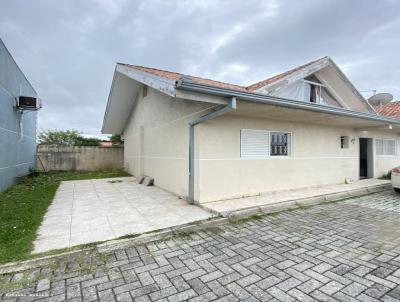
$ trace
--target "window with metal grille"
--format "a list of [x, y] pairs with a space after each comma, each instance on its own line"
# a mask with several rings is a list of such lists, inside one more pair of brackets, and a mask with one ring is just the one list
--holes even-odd
[[286, 156], [290, 155], [290, 140], [291, 136], [290, 133], [278, 132], [271, 132], [271, 144], [270, 151], [271, 149], [270, 155], [273, 156]]
[[396, 155], [396, 142], [395, 140], [387, 139], [376, 139], [376, 154], [379, 155]]
[[242, 129], [241, 132], [241, 142], [240, 153], [242, 158], [266, 158], [272, 156], [289, 156], [291, 147], [291, 134], [283, 132], [272, 132], [264, 130]]

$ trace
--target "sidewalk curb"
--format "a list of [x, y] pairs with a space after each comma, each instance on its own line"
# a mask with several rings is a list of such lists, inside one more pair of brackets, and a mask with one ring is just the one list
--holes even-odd
[[0, 265], [0, 275], [9, 273], [22, 271], [41, 266], [49, 265], [55, 262], [61, 258], [63, 259], [68, 258], [72, 258], [78, 255], [83, 254], [87, 254], [91, 253], [95, 251], [95, 247], [88, 248], [78, 249], [53, 255], [50, 255], [34, 259], [17, 262], [11, 262], [4, 264]]
[[88, 254], [96, 252], [102, 253], [116, 250], [133, 245], [142, 245], [151, 242], [161, 240], [169, 236], [185, 232], [190, 232], [200, 230], [202, 230], [224, 224], [228, 222], [228, 218], [214, 217], [215, 218], [208, 219], [173, 227], [166, 228], [153, 233], [145, 233], [136, 237], [121, 239], [116, 239], [97, 244], [89, 248], [78, 249], [58, 254], [41, 257], [34, 259], [17, 262], [12, 262], [0, 265], [0, 275], [15, 272], [27, 270], [40, 266], [50, 265], [58, 260], [74, 257], [81, 254]]
[[227, 218], [215, 217], [214, 219], [204, 220], [199, 222], [195, 224], [189, 224], [167, 228], [160, 231], [161, 232], [147, 234], [143, 234], [137, 237], [131, 238], [111, 240], [97, 245], [95, 249], [99, 252], [107, 252], [124, 248], [128, 246], [135, 245], [142, 245], [150, 242], [162, 240], [171, 235], [175, 235], [181, 233], [203, 230], [208, 228], [215, 227], [226, 223], [230, 220]]
[[269, 204], [249, 207], [237, 210], [221, 212], [220, 214], [224, 217], [231, 218], [240, 218], [248, 216], [262, 213], [267, 214], [275, 213], [287, 210], [291, 210], [299, 208], [306, 207], [338, 201], [350, 198], [354, 198], [376, 193], [383, 192], [391, 189], [391, 184], [386, 184], [382, 185], [378, 185], [366, 188], [358, 188], [353, 190], [328, 194], [319, 195], [300, 199], [296, 199], [279, 202], [273, 204]]

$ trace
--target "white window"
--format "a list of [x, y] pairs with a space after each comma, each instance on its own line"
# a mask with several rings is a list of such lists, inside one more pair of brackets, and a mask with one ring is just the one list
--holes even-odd
[[264, 130], [242, 129], [241, 132], [241, 147], [240, 152], [242, 158], [264, 158], [272, 156], [290, 156], [291, 144], [291, 134], [284, 132], [273, 132]]
[[376, 139], [376, 154], [379, 155], [396, 155], [396, 142], [395, 140], [387, 139]]
[[241, 157], [248, 158], [260, 158], [269, 156], [269, 131], [260, 130], [242, 129], [241, 132]]

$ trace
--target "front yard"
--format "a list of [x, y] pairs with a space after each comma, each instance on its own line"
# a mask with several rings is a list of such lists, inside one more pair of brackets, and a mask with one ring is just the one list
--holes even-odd
[[105, 171], [103, 172], [58, 172], [40, 173], [39, 175], [27, 178], [25, 182], [14, 186], [0, 194], [0, 263], [27, 259], [31, 257], [32, 244], [36, 237], [36, 232], [40, 225], [48, 207], [52, 201], [55, 193], [61, 181], [105, 178], [127, 176], [126, 172], [118, 171]]
[[255, 216], [194, 233], [182, 234], [141, 245], [132, 245], [106, 252], [80, 253], [71, 258], [58, 259], [54, 263], [0, 276], [0, 300], [15, 301], [17, 296], [37, 301], [217, 301], [400, 301], [400, 197], [391, 190], [347, 200], [272, 214]]

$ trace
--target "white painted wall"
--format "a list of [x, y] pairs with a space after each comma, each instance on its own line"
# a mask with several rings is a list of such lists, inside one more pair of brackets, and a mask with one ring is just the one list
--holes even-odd
[[170, 97], [158, 91], [148, 87], [147, 90], [147, 96], [143, 98], [142, 92], [139, 92], [134, 108], [133, 112], [123, 134], [125, 139], [125, 170], [136, 176], [143, 174], [153, 177], [156, 185], [178, 195], [187, 196], [188, 178], [188, 136], [189, 130], [188, 125], [189, 121], [193, 120], [202, 115], [206, 114], [208, 110], [217, 105], [200, 102], [187, 101]]
[[[202, 202], [259, 194], [266, 191], [287, 189], [341, 183], [347, 178], [358, 179], [359, 173], [359, 137], [386, 138], [396, 138], [398, 146], [396, 156], [388, 157], [374, 156], [374, 176], [379, 177], [393, 167], [400, 164], [399, 150], [399, 136], [391, 131], [375, 131], [361, 132], [344, 124], [340, 127], [293, 122], [248, 116], [241, 116], [239, 107], [239, 115], [226, 115], [196, 126], [195, 131], [195, 200]], [[198, 117], [207, 113], [215, 104], [175, 99], [148, 87], [147, 97], [143, 98], [140, 92], [136, 101], [133, 112], [124, 131], [125, 143], [125, 169], [135, 176], [143, 174], [153, 177], [157, 186], [181, 196], [187, 196], [188, 180], [188, 123]], [[292, 132], [292, 156], [288, 158], [248, 159], [240, 158], [240, 129], [259, 129]], [[340, 149], [340, 135], [346, 135], [353, 139], [348, 149]]]
[[[330, 184], [343, 183], [347, 177], [355, 180], [359, 179], [359, 137], [386, 138], [396, 138], [398, 147], [396, 156], [376, 156], [375, 141], [374, 142], [374, 177], [380, 177], [394, 167], [400, 165], [399, 146], [399, 135], [389, 131], [368, 131], [367, 133], [346, 127], [336, 127], [279, 121], [241, 116], [231, 116], [227, 115], [200, 125], [197, 139], [199, 148], [198, 165], [195, 192], [196, 200], [201, 202], [255, 195], [264, 192]], [[285, 158], [249, 159], [240, 157], [240, 129], [251, 129], [292, 132], [292, 155]], [[343, 135], [349, 136], [351, 141], [348, 149], [340, 149], [340, 138]]]

